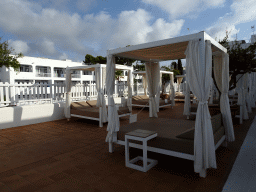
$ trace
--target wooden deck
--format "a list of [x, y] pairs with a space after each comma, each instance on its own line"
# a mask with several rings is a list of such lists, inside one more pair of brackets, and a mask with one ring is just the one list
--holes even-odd
[[[184, 191], [188, 192], [211, 191], [221, 191], [228, 177], [244, 139], [256, 113], [256, 109], [253, 109], [253, 113], [249, 114], [250, 118], [241, 125], [238, 124], [238, 119], [234, 121], [234, 126], [236, 141], [228, 144], [227, 148], [221, 147], [216, 151], [217, 169], [208, 169], [206, 178], [200, 178], [198, 174], [194, 173], [193, 165], [192, 161], [167, 156], [153, 153], [148, 153], [149, 157], [158, 160], [158, 164], [146, 173], [141, 172], [125, 167], [124, 146], [116, 146], [114, 154], [108, 153], [108, 145], [105, 141], [107, 123], [102, 128], [98, 127], [98, 122], [84, 119], [72, 118], [69, 122], [65, 120], [61, 120], [31, 125], [0, 130], [0, 191], [24, 191], [29, 192], [38, 191], [53, 192], [64, 191], [71, 191], [78, 192], [93, 191], [97, 192], [102, 191], [131, 191], [135, 192], [152, 191]], [[169, 107], [160, 110], [158, 114], [160, 118], [172, 118], [187, 119], [183, 114], [183, 103], [177, 103], [174, 108]], [[142, 119], [148, 118], [148, 109], [145, 109], [138, 114], [138, 121]], [[135, 156], [142, 151], [131, 148], [130, 154]], [[121, 119], [121, 126], [130, 122], [126, 116]], [[134, 109], [132, 113], [138, 113], [141, 109]]]

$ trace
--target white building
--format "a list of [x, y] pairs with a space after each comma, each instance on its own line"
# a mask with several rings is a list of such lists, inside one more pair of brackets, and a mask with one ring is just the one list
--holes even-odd
[[256, 42], [256, 33], [255, 35], [251, 35], [251, 39], [249, 43], [245, 43], [247, 42], [245, 40], [233, 41], [229, 42], [229, 46], [233, 46], [237, 43], [236, 42], [239, 44], [241, 44], [241, 46], [243, 49], [247, 48], [252, 44]]
[[[73, 62], [70, 60], [56, 60], [45, 58], [33, 57], [25, 56], [18, 59], [20, 65], [20, 69], [16, 71], [12, 68], [7, 68], [3, 66], [0, 70], [0, 82], [4, 82], [12, 84], [17, 83], [24, 83], [24, 82], [33, 84], [38, 83], [43, 83], [52, 84], [65, 81], [65, 71], [66, 67], [85, 65], [81, 62]], [[95, 82], [95, 76], [93, 71], [75, 71], [72, 75], [72, 79], [73, 83], [86, 83], [90, 84]], [[127, 72], [124, 72], [124, 78], [121, 78], [121, 81], [127, 81]]]

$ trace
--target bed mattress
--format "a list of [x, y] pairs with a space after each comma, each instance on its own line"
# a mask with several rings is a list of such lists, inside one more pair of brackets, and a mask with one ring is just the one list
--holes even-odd
[[[148, 141], [148, 146], [179, 152], [194, 155], [194, 139], [185, 139], [177, 138], [176, 136], [194, 127], [196, 121], [186, 120], [175, 119], [153, 118], [149, 118], [144, 120], [123, 126], [121, 126], [119, 131], [117, 134], [117, 139], [120, 140], [125, 141], [125, 134], [129, 132], [134, 130], [139, 129], [154, 131], [158, 133], [157, 137]], [[223, 126], [215, 132], [214, 136], [214, 140], [215, 144], [219, 141], [224, 134], [224, 128]], [[141, 144], [140, 142], [132, 141], [132, 142]]]

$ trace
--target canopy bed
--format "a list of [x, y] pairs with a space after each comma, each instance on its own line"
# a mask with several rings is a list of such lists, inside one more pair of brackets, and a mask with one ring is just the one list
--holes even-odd
[[[103, 128], [103, 123], [107, 122], [108, 120], [107, 108], [104, 95], [104, 88], [106, 77], [106, 64], [96, 64], [94, 65], [79, 66], [71, 67], [66, 67], [66, 85], [67, 95], [65, 112], [65, 116], [68, 120], [72, 117], [76, 117], [94, 120], [99, 121], [99, 126]], [[75, 70], [80, 70], [95, 71], [96, 87], [98, 93], [97, 100], [86, 101], [76, 102], [71, 102], [70, 91], [71, 93], [71, 72]], [[130, 98], [127, 99], [131, 101], [131, 91], [132, 93], [131, 84], [131, 79], [132, 67], [120, 65], [116, 65], [116, 70], [128, 70], [128, 83], [128, 97], [130, 94]], [[124, 116], [130, 115], [132, 108], [128, 101], [127, 107], [120, 107], [118, 111], [118, 118]]]
[[[118, 134], [122, 132], [123, 128], [119, 126], [119, 122], [117, 116], [117, 111], [115, 107], [113, 98], [114, 82], [115, 56], [126, 58], [135, 59], [146, 61], [146, 71], [148, 78], [148, 87], [150, 103], [150, 110], [149, 117], [153, 117], [142, 123], [146, 130], [152, 123], [157, 121], [157, 126], [159, 130], [154, 130], [161, 133], [163, 127], [165, 127], [167, 133], [172, 132], [172, 128], [177, 125], [173, 119], [157, 120], [157, 105], [156, 98], [160, 77], [160, 67], [158, 62], [167, 60], [182, 59], [186, 58], [186, 75], [187, 87], [186, 92], [190, 94], [190, 89], [199, 101], [195, 122], [188, 127], [195, 126], [194, 132], [190, 133], [194, 138], [190, 144], [195, 147], [190, 152], [176, 151], [171, 148], [167, 149], [162, 149], [160, 145], [153, 148], [148, 147], [146, 150], [187, 159], [194, 160], [194, 171], [202, 177], [206, 177], [206, 170], [209, 168], [217, 168], [216, 164], [215, 149], [223, 142], [230, 142], [235, 140], [234, 134], [228, 98], [229, 58], [226, 49], [203, 31], [198, 33], [179, 37], [121, 48], [109, 50], [107, 52], [107, 74], [106, 85], [109, 102], [113, 106], [108, 108], [109, 115], [108, 118], [109, 123], [107, 129], [108, 133], [105, 141], [109, 143], [109, 152], [113, 152], [113, 143], [119, 144], [123, 144]], [[215, 74], [220, 86], [222, 91], [221, 100], [221, 112], [223, 120], [224, 129], [224, 133], [216, 144], [211, 118], [208, 107], [208, 101], [210, 93], [210, 88], [212, 69], [212, 56], [222, 59], [217, 62], [218, 70]], [[186, 105], [186, 101], [190, 101], [189, 94], [185, 94], [185, 109], [189, 110]], [[131, 124], [133, 128], [141, 128], [138, 121], [137, 123]], [[141, 144], [136, 144], [136, 148], [142, 148]], [[172, 143], [179, 148], [179, 143]], [[181, 128], [184, 119], [179, 126]]]
[[[167, 71], [162, 71], [161, 69], [160, 74], [160, 80], [156, 97], [158, 99], [157, 103], [159, 103], [157, 108], [161, 108], [169, 106], [173, 106], [175, 105], [174, 98], [174, 93], [173, 76], [173, 72]], [[142, 75], [144, 92], [144, 95], [140, 95], [134, 96], [132, 98], [132, 106], [141, 107], [150, 107], [149, 103], [150, 101], [149, 97], [147, 95], [147, 87], [148, 83], [147, 82], [148, 80], [146, 71], [134, 71], [133, 74], [136, 75]], [[162, 74], [168, 74], [170, 77], [170, 87], [171, 85], [170, 92], [170, 99], [165, 100], [161, 100], [160, 98], [160, 94], [162, 83], [161, 78], [162, 80]]]

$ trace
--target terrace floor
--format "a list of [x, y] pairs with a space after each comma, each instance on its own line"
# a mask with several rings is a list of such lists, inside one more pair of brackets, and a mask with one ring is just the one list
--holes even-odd
[[[238, 119], [233, 119], [236, 141], [228, 144], [227, 148], [220, 146], [216, 152], [217, 169], [208, 169], [206, 178], [200, 178], [198, 174], [194, 173], [193, 165], [193, 161], [158, 154], [149, 152], [148, 156], [158, 160], [158, 164], [146, 173], [141, 172], [125, 167], [125, 163], [124, 146], [115, 146], [115, 151], [111, 155], [108, 151], [108, 145], [105, 141], [107, 124], [102, 128], [98, 127], [98, 122], [83, 119], [73, 118], [68, 122], [66, 119], [49, 122], [18, 127], [0, 130], [0, 192], [8, 191], [45, 192], [72, 191], [76, 192], [81, 191], [89, 191], [93, 192], [108, 191], [131, 191], [135, 192], [152, 191], [177, 191], [179, 192], [221, 191], [230, 173], [241, 146], [252, 123], [256, 113], [256, 109], [253, 109], [253, 113], [249, 114], [250, 118], [241, 125], [238, 124]], [[159, 117], [164, 118], [172, 118], [187, 119], [182, 115], [183, 109], [183, 103], [177, 103], [173, 110], [169, 107], [164, 109], [160, 109]], [[148, 110], [145, 109], [138, 114], [138, 121], [142, 119], [148, 118]], [[131, 149], [130, 154], [134, 156], [142, 152], [137, 149]], [[120, 122], [121, 126], [130, 122], [127, 118], [123, 117]], [[133, 113], [138, 113], [141, 109], [133, 109]]]

